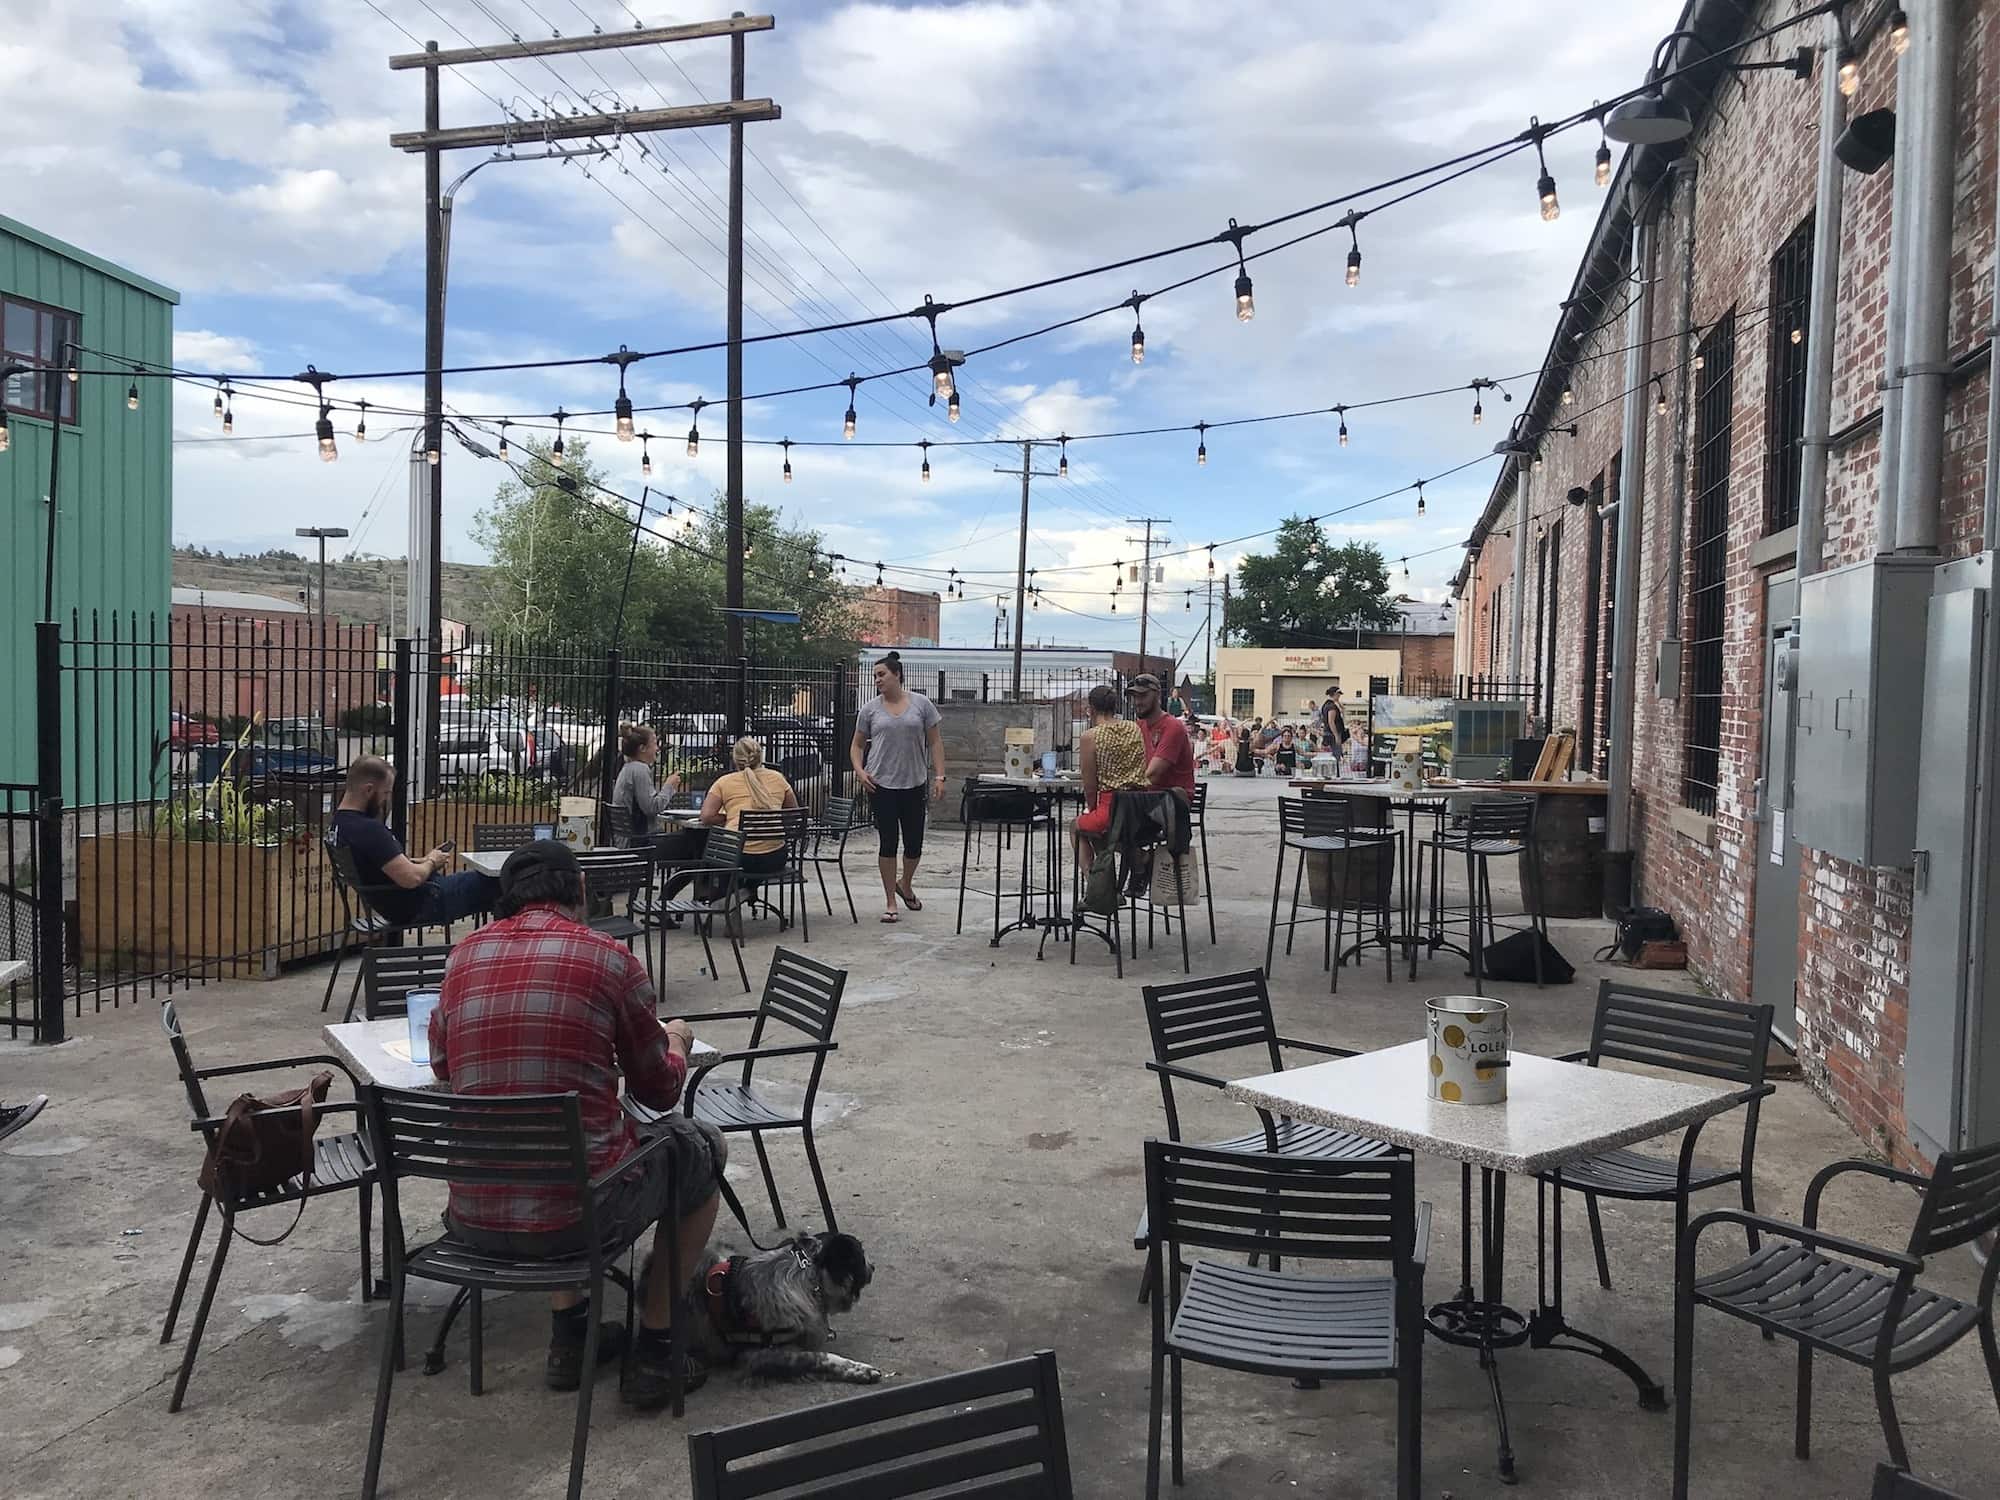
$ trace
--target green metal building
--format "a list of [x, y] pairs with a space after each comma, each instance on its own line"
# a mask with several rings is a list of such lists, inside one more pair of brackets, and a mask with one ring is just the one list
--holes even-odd
[[[8, 450], [0, 455], [0, 772], [0, 782], [27, 783], [35, 780], [35, 626], [50, 601], [67, 637], [73, 610], [83, 617], [83, 635], [109, 635], [114, 612], [127, 639], [135, 619], [142, 639], [165, 640], [169, 617], [172, 531], [171, 383], [140, 379], [138, 410], [128, 409], [129, 377], [95, 374], [73, 382], [54, 372], [15, 375], [4, 384]], [[6, 364], [54, 365], [66, 341], [80, 345], [83, 369], [165, 368], [171, 365], [173, 312], [178, 292], [0, 215], [0, 351]], [[65, 719], [81, 710], [84, 724], [65, 723], [67, 799], [73, 801], [140, 795], [149, 756], [131, 754], [134, 746], [164, 731], [165, 703], [94, 702], [88, 689], [78, 698], [66, 686]], [[53, 585], [47, 575], [51, 444], [61, 433]], [[97, 746], [123, 747], [100, 767]]]

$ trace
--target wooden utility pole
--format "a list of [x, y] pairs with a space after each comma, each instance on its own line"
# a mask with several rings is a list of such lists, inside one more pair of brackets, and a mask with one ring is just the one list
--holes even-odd
[[[741, 308], [743, 124], [781, 118], [780, 108], [769, 98], [744, 99], [744, 35], [774, 28], [773, 17], [737, 14], [725, 20], [443, 50], [432, 40], [422, 52], [394, 55], [388, 60], [391, 70], [425, 70], [425, 117], [422, 131], [391, 133], [391, 148], [424, 155], [426, 203], [425, 455], [430, 468], [422, 536], [428, 588], [429, 687], [424, 713], [427, 726], [423, 766], [435, 769], [442, 634], [442, 454], [446, 233], [441, 187], [441, 152], [460, 149], [529, 147], [592, 137], [620, 137], [719, 125], [731, 126], [729, 258], [729, 496], [727, 605], [742, 606]], [[732, 98], [726, 103], [595, 113], [442, 128], [439, 113], [439, 72], [442, 68], [726, 37], [731, 41]], [[741, 620], [732, 614], [729, 627], [732, 652], [741, 652]], [[742, 704], [733, 704], [733, 718], [741, 723]]]
[[[1143, 661], [1146, 654], [1149, 619], [1149, 599], [1152, 576], [1151, 551], [1154, 544], [1153, 526], [1171, 524], [1171, 518], [1127, 518], [1127, 524], [1146, 528], [1141, 538], [1127, 537], [1127, 545], [1142, 545], [1144, 550], [1140, 578], [1142, 586], [1141, 599], [1139, 654]], [[1158, 541], [1165, 546], [1170, 539], [1162, 537]]]
[[1020, 701], [1022, 694], [1024, 631], [1026, 612], [1026, 592], [1028, 524], [1031, 478], [1036, 477], [1059, 477], [1057, 471], [1038, 471], [1033, 468], [1033, 451], [1038, 443], [1024, 438], [1021, 442], [1022, 457], [1020, 470], [994, 469], [996, 473], [1020, 477], [1021, 491], [1011, 679], [1011, 694], [1014, 701]]
[[[725, 562], [725, 613], [728, 653], [732, 663], [740, 662], [744, 652], [743, 610], [746, 604], [744, 591], [743, 314], [744, 143], [742, 120], [733, 120], [730, 125], [727, 267], [727, 416]], [[731, 105], [742, 103], [745, 86], [745, 44], [742, 32], [731, 34]], [[729, 679], [736, 688], [730, 708], [733, 735], [747, 735], [749, 706], [741, 700], [746, 675], [738, 670]]]

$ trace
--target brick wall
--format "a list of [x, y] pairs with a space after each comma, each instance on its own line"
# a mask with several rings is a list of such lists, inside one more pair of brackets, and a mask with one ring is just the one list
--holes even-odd
[[376, 626], [348, 624], [330, 618], [323, 629], [318, 615], [287, 613], [255, 618], [215, 607], [175, 605], [171, 611], [168, 657], [171, 708], [201, 719], [263, 714], [266, 719], [314, 717], [332, 727], [344, 711], [386, 700], [387, 642]]
[[[1653, 292], [1652, 368], [1665, 374], [1666, 414], [1649, 406], [1640, 563], [1633, 827], [1640, 898], [1678, 916], [1695, 972], [1719, 994], [1772, 1001], [1798, 1038], [1807, 1077], [1857, 1129], [1896, 1156], [1908, 1156], [1902, 1102], [1911, 894], [1908, 871], [1870, 869], [1802, 850], [1796, 995], [1751, 996], [1751, 953], [1759, 844], [1753, 796], [1763, 750], [1767, 579], [1790, 568], [1789, 547], [1766, 533], [1767, 382], [1772, 354], [1770, 259], [1813, 207], [1819, 85], [1764, 71], [1726, 82], [1693, 142], [1699, 172], [1663, 187]], [[1694, 343], [1675, 336], [1692, 321], [1704, 332], [1732, 311], [1737, 320], [1726, 546], [1721, 754], [1713, 816], [1695, 819], [1683, 805], [1689, 699], [1661, 700], [1651, 686], [1657, 642], [1690, 635], [1687, 553], [1695, 427], [1681, 380]], [[1584, 341], [1569, 403], [1555, 419], [1579, 432], [1545, 439], [1526, 526], [1524, 650], [1533, 652], [1538, 529], [1562, 518], [1553, 718], [1559, 726], [1581, 718], [1586, 693], [1599, 692], [1595, 723], [1602, 744], [1609, 704], [1600, 680], [1609, 663], [1609, 625], [1600, 618], [1599, 683], [1587, 679], [1591, 528], [1565, 496], [1603, 476], [1607, 500], [1617, 493], [1627, 323], [1613, 316]], [[1837, 339], [1824, 561], [1833, 566], [1874, 555], [1880, 447], [1879, 408], [1893, 168], [1868, 176], [1846, 172], [1837, 326], [1810, 334]], [[1958, 119], [1949, 348], [1954, 359], [1976, 353], [1994, 316], [1992, 278], [1996, 113], [2000, 113], [2000, 0], [1966, 0], [1959, 8]], [[1946, 557], [1978, 550], [1985, 450], [1986, 361], [1968, 358], [1949, 391], [1940, 544]], [[1489, 535], [1460, 595], [1473, 670], [1488, 669], [1494, 591], [1512, 585], [1509, 537]], [[1894, 103], [1894, 57], [1880, 32], [1867, 44], [1850, 116]], [[1817, 37], [1816, 25], [1751, 47], [1745, 60], [1764, 60]], [[1751, 7], [1750, 30], [1805, 8], [1794, 0]], [[1487, 524], [1501, 534], [1515, 522], [1512, 498], [1502, 492]], [[1500, 611], [1498, 661], [1507, 669], [1510, 598]], [[1607, 310], [1623, 305], [1625, 288], [1613, 287]], [[1679, 569], [1679, 615], [1668, 617]]]
[[935, 645], [939, 639], [940, 621], [940, 599], [938, 594], [887, 587], [868, 586], [860, 589], [853, 608], [862, 643], [890, 646], [905, 645]]

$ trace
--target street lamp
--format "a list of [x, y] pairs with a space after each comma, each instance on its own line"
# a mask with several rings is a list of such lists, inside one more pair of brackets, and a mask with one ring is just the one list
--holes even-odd
[[330, 539], [344, 539], [350, 535], [345, 527], [302, 527], [295, 529], [295, 535], [301, 538], [315, 539], [318, 543], [319, 591], [318, 605], [319, 621], [317, 640], [320, 669], [320, 687], [317, 711], [322, 718], [322, 736], [326, 730], [328, 626], [326, 590], [326, 542]]

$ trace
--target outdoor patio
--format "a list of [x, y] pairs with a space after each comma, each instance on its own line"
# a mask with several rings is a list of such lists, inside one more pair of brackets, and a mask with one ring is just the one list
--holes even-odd
[[[908, 1380], [1050, 1347], [1057, 1352], [1078, 1495], [1139, 1495], [1145, 1470], [1149, 1326], [1131, 1234], [1143, 1197], [1141, 1141], [1165, 1133], [1138, 988], [1181, 975], [1177, 939], [1129, 961], [1121, 984], [1101, 944], [1035, 960], [1033, 932], [987, 946], [990, 906], [970, 897], [964, 936], [953, 937], [958, 828], [933, 827], [922, 914], [877, 925], [871, 840], [856, 838], [847, 857], [862, 924], [815, 909], [809, 953], [851, 972], [822, 1098], [820, 1145], [843, 1226], [864, 1240], [876, 1275], [835, 1348]], [[20, 1497], [353, 1494], [360, 1481], [384, 1312], [360, 1301], [351, 1200], [316, 1200], [290, 1242], [232, 1252], [183, 1412], [165, 1410], [182, 1342], [161, 1348], [158, 1332], [197, 1199], [199, 1149], [155, 1014], [148, 1002], [80, 1018], [65, 1046], [0, 1048], [0, 1098], [50, 1094], [42, 1119], [0, 1148], [0, 1219], [10, 1242], [0, 1269], [0, 1492]], [[468, 1395], [463, 1331], [441, 1376], [420, 1374], [443, 1289], [412, 1283], [411, 1366], [394, 1388], [383, 1493], [423, 1497], [555, 1495], [564, 1483], [574, 1398], [543, 1389], [546, 1309], [532, 1298], [489, 1301], [485, 1396]], [[1813, 1460], [1791, 1458], [1793, 1346], [1698, 1312], [1694, 1495], [1865, 1495], [1884, 1445], [1864, 1372], [1823, 1360], [1816, 1380]], [[1187, 1372], [1187, 1496], [1394, 1494], [1393, 1386], [1331, 1382], [1316, 1391], [1190, 1365]], [[1640, 1411], [1626, 1381], [1598, 1362], [1523, 1347], [1500, 1355], [1524, 1497], [1667, 1496], [1672, 1415]], [[634, 1414], [599, 1387], [586, 1483], [593, 1497], [685, 1495], [686, 1433], [850, 1394], [839, 1386], [746, 1384], [721, 1371], [690, 1399], [685, 1420]], [[1663, 1381], [1672, 1371], [1671, 1209], [1604, 1204], [1614, 1292], [1590, 1275], [1581, 1204], [1572, 1206], [1568, 1296], [1573, 1319], [1616, 1341]], [[1378, 955], [1328, 992], [1313, 933], [1270, 979], [1282, 1033], [1361, 1049], [1419, 1037], [1424, 997], [1465, 987], [1449, 955], [1386, 983]], [[2000, 1425], [1975, 1338], [1895, 1384], [1917, 1470], [1971, 1497], [2000, 1491]], [[1209, 829], [1220, 947], [1195, 923], [1194, 973], [1253, 968], [1261, 960], [1270, 892], [1276, 783], [1214, 782]], [[322, 963], [269, 982], [222, 982], [177, 996], [192, 1049], [201, 1064], [320, 1050]], [[1499, 1496], [1488, 1388], [1472, 1351], [1429, 1343], [1423, 1367], [1424, 1495]], [[1807, 1179], [1826, 1162], [1868, 1152], [1802, 1084], [1785, 1080], [1765, 1106], [1757, 1162], [1758, 1209], [1796, 1220]], [[1516, 1049], [1551, 1055], [1586, 1045], [1607, 923], [1554, 923], [1556, 943], [1580, 970], [1568, 988], [1491, 987], [1516, 1005]], [[1902, 1187], [1851, 1179], [1832, 1193], [1825, 1222], [1843, 1235], [1900, 1247], [1916, 1202]], [[1418, 1158], [1419, 1191], [1435, 1205], [1427, 1296], [1449, 1296], [1458, 1274], [1458, 1175], [1452, 1164]], [[699, 944], [670, 933], [664, 1012], [747, 1004], [734, 983], [695, 975]], [[1515, 1182], [1508, 1274], [1512, 1301], [1533, 1300], [1533, 1185]], [[817, 1227], [810, 1180], [795, 1142], [775, 1139], [771, 1153], [792, 1222]], [[1188, 1140], [1239, 1133], [1251, 1116], [1215, 1097], [1183, 1117]], [[1926, 1284], [1970, 1297], [1978, 1268], [1963, 1250], [1931, 1266]], [[747, 1148], [731, 1166], [760, 1236], [768, 1238], [768, 1209]], [[1703, 1135], [1704, 1159], [1732, 1152], [1739, 1117], [1726, 1115]], [[745, 955], [756, 981], [775, 941], [761, 922]], [[405, 1191], [412, 1224], [427, 1224], [440, 1194]], [[1735, 1203], [1727, 1190], [1697, 1201], [1697, 1209]]]

